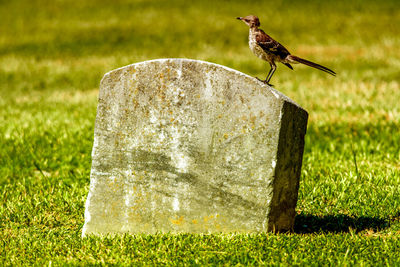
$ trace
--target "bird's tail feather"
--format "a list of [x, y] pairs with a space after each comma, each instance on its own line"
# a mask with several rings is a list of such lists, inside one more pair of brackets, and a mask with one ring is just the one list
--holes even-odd
[[315, 68], [328, 73], [334, 76], [336, 76], [336, 73], [332, 70], [328, 68], [318, 64], [301, 58], [296, 56], [290, 55], [288, 57], [289, 61], [295, 62], [307, 65], [308, 66]]

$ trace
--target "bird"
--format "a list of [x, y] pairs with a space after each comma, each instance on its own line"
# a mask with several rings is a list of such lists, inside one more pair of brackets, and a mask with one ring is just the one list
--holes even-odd
[[242, 21], [249, 26], [249, 45], [250, 49], [256, 56], [269, 63], [271, 68], [265, 80], [262, 80], [256, 77], [260, 81], [261, 81], [270, 86], [273, 86], [270, 81], [276, 69], [276, 62], [280, 62], [288, 67], [293, 70], [291, 64], [300, 63], [320, 70], [328, 73], [336, 77], [336, 73], [332, 70], [328, 68], [318, 64], [299, 57], [293, 55], [281, 44], [275, 40], [258, 27], [260, 27], [260, 22], [258, 17], [253, 15], [249, 15], [244, 17], [237, 17], [237, 19]]

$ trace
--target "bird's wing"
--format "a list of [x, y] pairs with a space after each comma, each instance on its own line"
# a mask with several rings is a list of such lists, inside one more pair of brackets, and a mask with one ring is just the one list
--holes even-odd
[[290, 53], [285, 47], [265, 33], [264, 31], [260, 30], [256, 33], [256, 41], [259, 46], [267, 53], [273, 54], [280, 57], [282, 60], [286, 58]]

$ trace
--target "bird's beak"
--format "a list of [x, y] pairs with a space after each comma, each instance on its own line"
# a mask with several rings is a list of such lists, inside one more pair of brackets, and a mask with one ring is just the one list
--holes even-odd
[[238, 17], [235, 19], [242, 20], [242, 17]]

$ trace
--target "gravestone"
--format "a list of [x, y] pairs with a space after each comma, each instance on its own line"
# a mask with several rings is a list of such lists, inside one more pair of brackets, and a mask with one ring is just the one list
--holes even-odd
[[208, 62], [185, 59], [159, 59], [130, 65], [107, 73], [101, 81], [93, 145], [90, 187], [87, 199], [83, 235], [93, 234], [177, 232], [203, 233], [224, 232], [253, 232], [289, 230], [293, 227], [308, 114], [305, 110], [281, 93], [251, 77], [235, 70]]

